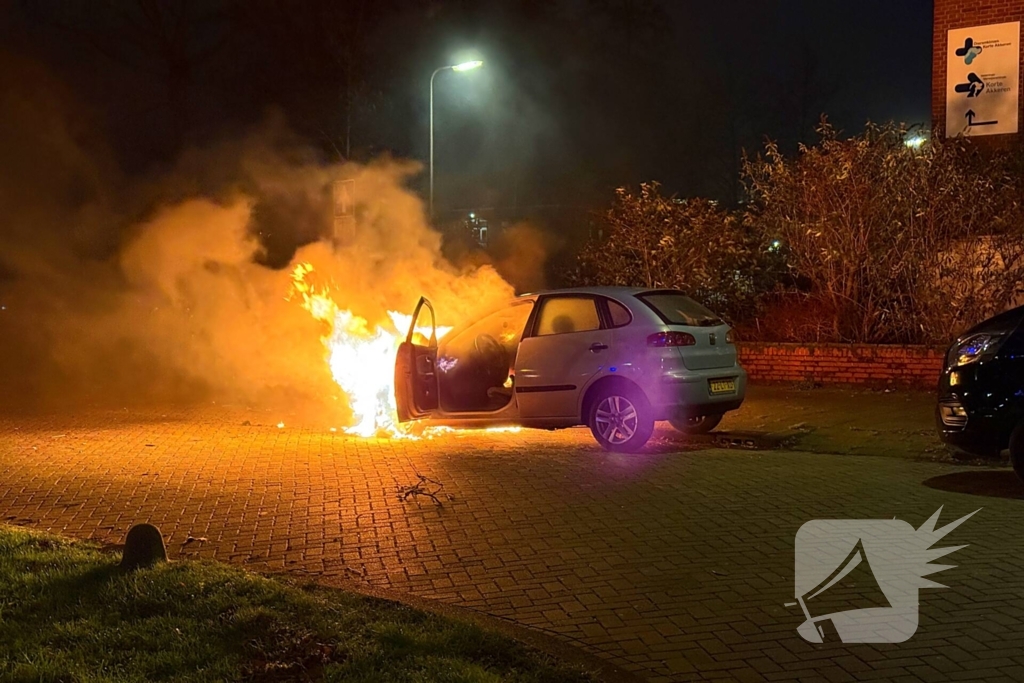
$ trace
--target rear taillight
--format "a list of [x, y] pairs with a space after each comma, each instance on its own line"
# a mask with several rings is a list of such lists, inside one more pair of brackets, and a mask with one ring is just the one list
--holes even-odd
[[685, 332], [673, 331], [654, 333], [647, 338], [648, 345], [654, 347], [674, 347], [691, 346], [696, 344], [696, 340], [694, 336]]

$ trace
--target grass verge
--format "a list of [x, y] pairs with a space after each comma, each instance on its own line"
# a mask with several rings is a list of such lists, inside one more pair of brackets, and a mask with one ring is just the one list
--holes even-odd
[[406, 681], [497, 682], [593, 681], [590, 675], [508, 638], [475, 625], [348, 592], [261, 576], [228, 565], [189, 561], [172, 563], [126, 575], [116, 567], [121, 556], [103, 552], [91, 544], [0, 525], [0, 681], [74, 683], [137, 681]]

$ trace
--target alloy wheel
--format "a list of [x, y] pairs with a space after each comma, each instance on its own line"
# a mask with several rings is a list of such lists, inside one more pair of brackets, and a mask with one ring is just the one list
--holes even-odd
[[631, 440], [637, 432], [639, 418], [637, 410], [633, 403], [628, 398], [618, 395], [606, 396], [598, 405], [595, 414], [596, 429], [605, 440], [614, 445], [621, 445]]

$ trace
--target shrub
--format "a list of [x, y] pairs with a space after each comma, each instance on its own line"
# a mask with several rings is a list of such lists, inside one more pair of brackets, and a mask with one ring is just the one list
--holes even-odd
[[904, 145], [908, 129], [894, 124], [868, 125], [862, 134], [845, 139], [823, 119], [816, 145], [801, 146], [795, 158], [784, 158], [776, 144], [768, 141], [761, 155], [745, 161], [743, 174], [750, 198], [742, 211], [727, 211], [709, 199], [678, 199], [662, 195], [658, 183], [642, 184], [638, 193], [620, 187], [612, 206], [603, 217], [601, 234], [582, 249], [575, 283], [680, 288], [737, 324], [744, 338], [796, 342], [940, 343], [989, 316], [1024, 301], [1024, 155], [1020, 148], [982, 146], [966, 138], [946, 139], [936, 136], [921, 150]]
[[[862, 135], [841, 140], [833, 127], [822, 121], [819, 144], [801, 147], [796, 159], [784, 159], [775, 143], [767, 143], [764, 154], [746, 162], [744, 172], [751, 196], [748, 220], [764, 236], [784, 243], [790, 273], [807, 281], [806, 305], [823, 317], [817, 325], [788, 329], [786, 321], [766, 320], [786, 336], [813, 333], [817, 341], [933, 343], [1015, 303], [1024, 285], [1024, 222], [1021, 210], [1022, 185], [1019, 154], [1009, 150], [983, 152], [969, 140], [934, 138], [923, 151], [906, 147], [904, 127], [869, 125]], [[793, 296], [780, 310], [792, 309]]]
[[638, 193], [626, 188], [617, 189], [614, 204], [603, 216], [601, 234], [586, 245], [580, 254], [574, 283], [681, 289], [722, 315], [734, 320], [754, 315], [765, 283], [772, 281], [771, 256], [755, 231], [743, 221], [741, 214], [724, 210], [715, 202], [704, 199], [681, 199], [663, 196], [657, 182], [641, 184]]

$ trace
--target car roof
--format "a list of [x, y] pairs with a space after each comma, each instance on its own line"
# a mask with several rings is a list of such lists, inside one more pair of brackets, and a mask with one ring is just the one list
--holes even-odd
[[657, 288], [648, 288], [617, 286], [596, 286], [592, 287], [581, 287], [546, 290], [522, 294], [521, 297], [532, 297], [544, 295], [561, 294], [591, 294], [605, 296], [613, 298], [623, 298], [657, 290]]

